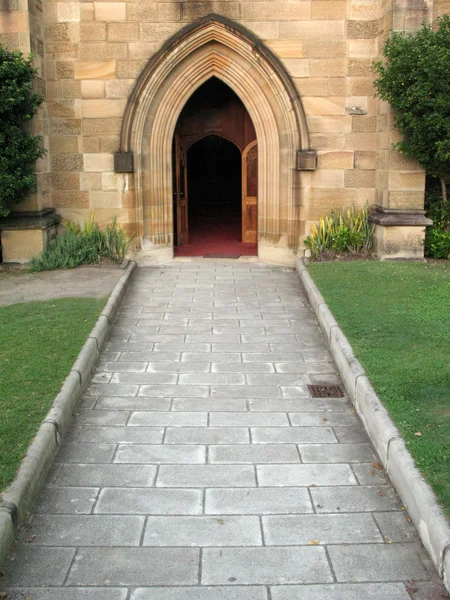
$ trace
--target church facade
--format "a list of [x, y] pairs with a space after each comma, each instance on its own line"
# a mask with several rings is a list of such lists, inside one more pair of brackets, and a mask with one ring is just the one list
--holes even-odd
[[388, 105], [374, 97], [372, 62], [380, 57], [383, 42], [391, 30], [412, 31], [446, 11], [448, 0], [240, 0], [167, 2], [163, 1], [96, 1], [0, 0], [0, 41], [9, 48], [33, 53], [38, 73], [36, 85], [46, 98], [33, 125], [49, 151], [37, 166], [37, 191], [1, 224], [4, 262], [23, 262], [39, 252], [55, 234], [60, 218], [83, 222], [94, 212], [96, 222], [105, 226], [115, 216], [130, 234], [134, 232], [137, 255], [158, 261], [170, 260], [174, 256], [214, 256], [219, 237], [224, 254], [254, 254], [267, 261], [291, 265], [304, 250], [303, 242], [314, 222], [335, 207], [370, 206], [375, 227], [375, 250], [380, 258], [422, 258], [426, 218], [423, 210], [425, 175], [420, 166], [391, 149], [398, 137]]

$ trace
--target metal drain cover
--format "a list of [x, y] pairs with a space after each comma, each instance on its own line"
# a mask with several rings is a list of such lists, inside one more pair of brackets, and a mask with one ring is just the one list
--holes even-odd
[[312, 397], [315, 398], [341, 398], [345, 397], [342, 387], [338, 385], [324, 385], [317, 384], [313, 385], [309, 385], [307, 386]]

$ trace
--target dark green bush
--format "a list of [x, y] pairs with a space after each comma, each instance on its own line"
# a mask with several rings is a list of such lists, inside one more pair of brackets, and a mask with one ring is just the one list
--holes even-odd
[[44, 154], [45, 150], [40, 147], [41, 140], [40, 136], [34, 136], [26, 129], [27, 125], [36, 113], [43, 100], [42, 96], [32, 92], [32, 83], [36, 70], [32, 67], [31, 59], [25, 59], [20, 52], [11, 52], [0, 45], [0, 215], [4, 216], [10, 213], [12, 205], [22, 202], [35, 187], [34, 165], [36, 160]]
[[104, 257], [120, 263], [125, 257], [130, 243], [134, 236], [127, 237], [122, 227], [113, 219], [112, 224], [102, 231], [94, 221], [94, 214], [83, 227], [71, 221], [66, 222], [66, 231], [59, 236], [36, 258], [31, 260], [29, 270], [33, 272], [37, 271], [74, 268], [83, 264], [96, 264]]
[[439, 181], [431, 177], [427, 177], [425, 200], [425, 207], [428, 217], [433, 220], [433, 225], [426, 230], [425, 243], [425, 256], [431, 258], [446, 259], [450, 259], [450, 202], [443, 202]]

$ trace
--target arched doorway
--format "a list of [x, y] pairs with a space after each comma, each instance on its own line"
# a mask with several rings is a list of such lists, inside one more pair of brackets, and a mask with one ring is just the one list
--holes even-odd
[[196, 90], [184, 107], [176, 124], [173, 145], [174, 241], [175, 256], [232, 257], [257, 254], [257, 150], [256, 133], [251, 119], [242, 101], [230, 88], [216, 77], [212, 77]]

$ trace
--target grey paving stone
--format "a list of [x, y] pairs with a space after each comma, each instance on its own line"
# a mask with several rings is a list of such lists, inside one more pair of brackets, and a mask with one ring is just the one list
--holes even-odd
[[210, 487], [248, 487], [256, 485], [255, 473], [253, 467], [248, 465], [227, 465], [208, 464], [204, 465], [184, 465], [180, 466], [170, 465], [162, 465], [159, 469], [156, 485], [159, 487], [189, 488]]
[[74, 416], [74, 425], [109, 425], [116, 426], [125, 425], [128, 419], [130, 413], [127, 411], [121, 411], [95, 410], [89, 409], [85, 410], [83, 409], [76, 412]]
[[211, 514], [257, 514], [310, 513], [314, 511], [307, 490], [303, 488], [257, 488], [235, 489], [221, 489], [206, 489], [206, 497], [205, 512]]
[[234, 546], [262, 546], [262, 539], [259, 518], [255, 516], [227, 516], [218, 517], [210, 516], [192, 516], [148, 517], [143, 542], [143, 546], [179, 546], [188, 547], [199, 546], [203, 547]]
[[183, 396], [200, 398], [209, 396], [209, 386], [196, 386], [192, 385], [181, 388], [175, 385], [142, 385], [139, 390], [139, 396], [162, 397], [172, 398], [181, 396], [180, 392], [182, 389]]
[[322, 545], [337, 544], [380, 543], [384, 541], [371, 514], [350, 514], [328, 515], [314, 514], [312, 515], [292, 515], [264, 516], [262, 520], [266, 545], [289, 546], [314, 544], [318, 543]]
[[245, 377], [243, 374], [235, 373], [209, 373], [207, 374], [181, 374], [179, 377], [179, 384], [182, 385], [245, 385]]
[[279, 387], [267, 386], [260, 386], [256, 385], [252, 386], [236, 386], [232, 385], [224, 386], [213, 385], [211, 388], [211, 397], [216, 398], [252, 398], [256, 397], [265, 398], [275, 398], [281, 395]]
[[148, 372], [169, 372], [177, 374], [192, 373], [209, 373], [211, 369], [211, 366], [209, 362], [201, 363], [175, 362], [151, 362], [148, 366]]
[[230, 428], [224, 427], [188, 427], [172, 428], [168, 427], [166, 433], [164, 440], [164, 444], [203, 444], [207, 445], [214, 444], [247, 444], [250, 442], [249, 429], [241, 427]]
[[193, 489], [183, 490], [179, 489], [147, 488], [118, 488], [108, 487], [101, 490], [94, 512], [98, 514], [140, 514], [149, 515], [153, 514], [168, 515], [197, 515], [202, 513], [202, 491]]
[[258, 445], [252, 444], [250, 445], [242, 445], [238, 446], [232, 445], [228, 445], [211, 446], [209, 449], [209, 463], [247, 464], [264, 463], [296, 463], [300, 462], [299, 454], [295, 445], [283, 445], [279, 444], [273, 445]]
[[257, 466], [258, 481], [260, 486], [338, 486], [342, 485], [357, 486], [357, 481], [348, 465], [340, 464], [327, 465], [323, 464], [319, 465], [310, 464], [306, 465], [292, 465], [265, 465]]
[[361, 425], [356, 426], [337, 426], [332, 428], [337, 438], [340, 443], [369, 443], [369, 439], [365, 431]]
[[65, 443], [60, 449], [55, 458], [55, 463], [111, 463], [117, 446], [110, 444], [95, 444]]
[[55, 485], [64, 486], [80, 487], [105, 486], [120, 486], [124, 487], [151, 486], [155, 478], [156, 472], [156, 466], [142, 465], [137, 466], [129, 465], [110, 464], [98, 465], [81, 465], [72, 464], [62, 466], [54, 481]]
[[343, 584], [304, 586], [279, 586], [271, 588], [272, 600], [363, 600], [410, 600], [410, 596], [406, 591], [404, 584], [394, 583], [356, 584]]
[[188, 412], [197, 411], [203, 412], [218, 411], [247, 412], [247, 405], [245, 399], [211, 399], [207, 398], [198, 400], [194, 398], [174, 398], [172, 402], [172, 411], [184, 411]]
[[[231, 344], [218, 341], [212, 344], [212, 349], [213, 353], [224, 353], [239, 352], [240, 354], [244, 353], [248, 353], [255, 352], [253, 353], [267, 352], [270, 350], [269, 343], [239, 343]], [[267, 363], [267, 360], [262, 361]]]
[[212, 363], [212, 373], [242, 373], [244, 374], [249, 373], [271, 373], [275, 372], [273, 364], [269, 363]]
[[411, 520], [406, 513], [403, 511], [399, 512], [386, 512], [374, 513], [375, 519], [383, 535], [388, 541], [395, 542], [405, 542], [418, 541], [418, 534]]
[[369, 444], [339, 444], [332, 448], [328, 445], [315, 444], [317, 445], [300, 445], [299, 448], [303, 463], [359, 463], [377, 459]]
[[388, 479], [383, 469], [379, 470], [374, 468], [373, 463], [363, 463], [359, 464], [353, 464], [352, 469], [356, 476], [360, 485], [381, 485], [389, 483]]
[[132, 397], [100, 397], [95, 406], [96, 410], [102, 410], [106, 409], [117, 410], [135, 410], [158, 411], [170, 410], [171, 404], [171, 400], [168, 398], [133, 397]]
[[206, 459], [206, 450], [205, 446], [186, 445], [154, 445], [129, 444], [119, 446], [114, 461], [115, 463], [148, 464], [204, 464]]
[[113, 362], [108, 362], [100, 363], [97, 370], [100, 372], [102, 371], [115, 373], [122, 372], [145, 372], [147, 367], [148, 362], [122, 362], [117, 361]]
[[87, 426], [82, 429], [77, 438], [79, 442], [94, 443], [146, 443], [153, 444], [162, 443], [164, 432], [164, 427], [142, 428], [116, 427], [105, 427]]
[[7, 589], [11, 587], [32, 586], [62, 586], [75, 554], [75, 548], [49, 548], [39, 547], [32, 545], [21, 545], [16, 547], [15, 552], [21, 557], [12, 561], [6, 561], [2, 566], [5, 576], [1, 584], [3, 589]]
[[153, 363], [157, 361], [172, 362], [179, 362], [181, 357], [181, 353], [173, 352], [163, 353], [165, 352], [154, 352], [150, 351], [136, 352], [129, 352], [124, 351], [120, 355], [119, 361], [122, 362], [133, 361], [131, 362], [140, 361], [151, 362]]
[[327, 411], [326, 414], [318, 413], [289, 413], [290, 420], [293, 426], [305, 427], [318, 426], [326, 426], [330, 427], [339, 426], [361, 426], [355, 414], [351, 412], [348, 405], [342, 405], [342, 412]]
[[301, 363], [303, 360], [303, 354], [300, 352], [294, 353], [288, 352], [284, 353], [276, 352], [266, 352], [254, 350], [256, 351], [254, 352], [243, 353], [243, 362], [259, 362], [265, 363], [269, 362], [273, 363], [286, 362]]
[[208, 548], [203, 550], [202, 571], [202, 583], [207, 584], [262, 584], [327, 583], [333, 580], [324, 549], [319, 547], [270, 548], [265, 547], [261, 548], [228, 548], [218, 549]]
[[93, 384], [88, 387], [85, 393], [88, 395], [117, 396], [136, 396], [138, 389], [138, 385], [127, 385], [115, 384], [111, 383], [109, 384]]
[[224, 363], [241, 363], [241, 354], [237, 352], [225, 352], [221, 353], [215, 352], [184, 352], [181, 356], [181, 362], [203, 363], [207, 362]]
[[392, 544], [388, 545], [378, 544], [339, 546], [329, 546], [328, 551], [338, 582], [365, 581], [405, 581], [409, 580], [420, 581], [428, 578], [431, 574], [425, 565], [427, 561], [424, 550], [419, 544]]
[[29, 588], [19, 588], [9, 593], [8, 600], [25, 600], [29, 598], [33, 600], [126, 600], [127, 594], [127, 589], [120, 588], [45, 588], [27, 587]]
[[332, 373], [336, 371], [336, 367], [332, 364], [324, 362], [316, 363], [307, 363], [303, 362], [301, 363], [289, 362], [284, 363], [276, 363], [275, 366], [277, 373], [296, 374], [325, 373]]
[[253, 587], [248, 586], [231, 588], [232, 587], [221, 587], [215, 586], [211, 587], [205, 586], [200, 587], [184, 588], [152, 588], [138, 589], [133, 592], [131, 596], [131, 600], [267, 600], [267, 590], [263, 587]]
[[257, 444], [278, 443], [288, 444], [291, 443], [297, 444], [308, 443], [329, 443], [334, 444], [338, 442], [331, 428], [317, 427], [255, 427], [251, 429], [252, 442]]
[[157, 385], [176, 384], [178, 377], [176, 374], [168, 373], [134, 373], [127, 372], [123, 373], [115, 373], [112, 378], [111, 383], [114, 384], [123, 384], [134, 383], [140, 385]]
[[47, 546], [67, 546], [71, 547], [92, 546], [139, 546], [145, 520], [143, 516], [69, 515], [37, 515], [33, 520], [31, 526], [26, 532], [26, 536], [36, 535], [32, 545]]
[[211, 412], [210, 417], [210, 426], [245, 426], [249, 427], [260, 426], [266, 426], [270, 427], [281, 426], [289, 427], [289, 423], [286, 413], [267, 412], [248, 412], [244, 414], [240, 413], [226, 412]]
[[134, 586], [179, 585], [192, 585], [198, 583], [199, 556], [199, 550], [191, 548], [144, 548], [87, 548], [79, 550], [69, 575], [67, 585], [82, 586]]
[[[175, 352], [180, 353], [206, 353], [211, 351], [211, 344], [205, 343], [194, 343], [155, 343], [153, 349], [154, 352], [171, 353]], [[151, 360], [158, 360], [155, 358]]]
[[317, 512], [326, 512], [330, 513], [343, 512], [384, 511], [400, 510], [400, 508], [397, 498], [391, 486], [379, 485], [381, 486], [359, 486], [351, 490], [346, 487], [329, 487], [315, 488], [311, 490], [313, 502], [316, 508]]
[[105, 383], [109, 383], [113, 376], [113, 373], [100, 372], [96, 372], [92, 375], [91, 379], [91, 383], [100, 383], [98, 384]]
[[40, 514], [90, 514], [99, 492], [98, 488], [84, 488], [80, 487], [72, 488], [45, 487], [34, 507], [34, 512]]
[[174, 427], [197, 426], [207, 426], [207, 413], [195, 412], [135, 412], [131, 414], [128, 422], [128, 426], [168, 426]]

